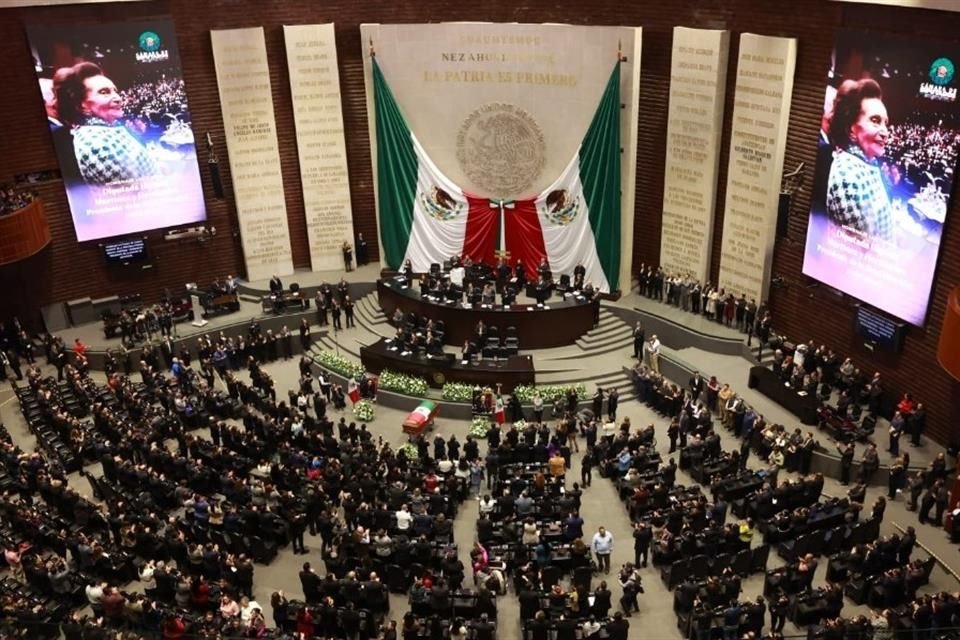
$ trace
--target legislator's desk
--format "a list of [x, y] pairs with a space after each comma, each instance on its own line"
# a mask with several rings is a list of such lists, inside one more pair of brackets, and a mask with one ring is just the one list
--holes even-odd
[[497, 326], [502, 337], [508, 327], [515, 326], [521, 349], [545, 348], [570, 345], [594, 326], [594, 305], [599, 303], [570, 297], [566, 300], [555, 299], [540, 309], [534, 304], [497, 305], [487, 308], [476, 305], [465, 307], [461, 301], [449, 304], [432, 301], [421, 297], [419, 289], [411, 287], [403, 287], [400, 280], [378, 280], [377, 287], [380, 306], [389, 319], [398, 307], [405, 313], [411, 312], [445, 323], [445, 343], [461, 347], [465, 340], [476, 338], [476, 325], [481, 319], [486, 326]]
[[264, 314], [271, 313], [279, 313], [291, 311], [303, 311], [309, 308], [309, 298], [305, 297], [299, 293], [285, 292], [279, 297], [275, 295], [265, 296], [261, 297], [261, 306]]
[[389, 341], [384, 338], [373, 344], [360, 349], [361, 362], [367, 371], [378, 373], [386, 369], [425, 378], [431, 387], [440, 388], [446, 382], [459, 382], [495, 388], [496, 384], [500, 383], [504, 392], [511, 392], [517, 385], [535, 383], [535, 371], [531, 355], [512, 356], [505, 360], [483, 360], [469, 364], [464, 364], [451, 354], [431, 358], [414, 354], [404, 355], [400, 349], [393, 350]]
[[801, 395], [794, 389], [785, 385], [773, 370], [763, 366], [754, 366], [750, 370], [748, 386], [758, 391], [776, 402], [799, 417], [803, 424], [816, 425], [818, 421], [817, 415], [818, 401], [813, 395]]

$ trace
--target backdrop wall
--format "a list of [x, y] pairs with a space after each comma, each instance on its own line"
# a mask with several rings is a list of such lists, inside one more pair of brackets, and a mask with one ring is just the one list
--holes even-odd
[[[672, 36], [674, 26], [730, 30], [732, 37], [744, 32], [797, 38], [798, 51], [785, 166], [790, 169], [803, 160], [812, 171], [823, 103], [823, 74], [828, 64], [835, 30], [842, 27], [921, 35], [957, 42], [960, 16], [950, 13], [813, 0], [789, 4], [776, 0], [703, 0], [687, 3], [562, 2], [548, 5], [494, 0], [481, 7], [455, 6], [437, 0], [393, 5], [369, 2], [318, 6], [305, 0], [289, 0], [268, 5], [253, 0], [166, 1], [0, 10], [0, 79], [8, 94], [0, 137], [17, 142], [0, 155], [0, 183], [26, 172], [56, 168], [57, 162], [41, 109], [24, 28], [27, 23], [86, 23], [169, 14], [176, 20], [187, 90], [198, 136], [213, 134], [227, 191], [225, 200], [212, 199], [205, 152], [199, 150], [210, 221], [220, 233], [202, 248], [193, 241], [165, 243], [151, 233], [155, 268], [132, 275], [109, 274], [96, 244], [76, 244], [61, 182], [38, 186], [48, 212], [53, 240], [50, 247], [26, 262], [0, 270], [0, 281], [25, 283], [0, 297], [0, 318], [15, 313], [39, 319], [39, 305], [81, 297], [140, 291], [153, 300], [164, 288], [240, 271], [242, 260], [234, 219], [233, 201], [209, 34], [209, 30], [264, 26], [294, 266], [307, 269], [310, 264], [282, 26], [335, 21], [354, 227], [368, 239], [377, 237], [363, 74], [366, 45], [358, 36], [361, 23], [421, 23], [431, 21], [556, 22], [599, 25], [631, 24], [643, 27], [638, 133], [633, 264], [659, 262]], [[911, 329], [903, 353], [893, 360], [859, 350], [856, 354], [863, 366], [880, 370], [893, 388], [914, 389], [931, 408], [931, 434], [947, 441], [954, 384], [938, 367], [935, 354], [948, 291], [960, 281], [960, 225], [947, 225], [926, 330]], [[807, 289], [800, 272], [810, 195], [804, 190], [794, 200], [787, 239], [778, 241], [772, 273], [786, 277], [787, 285], [770, 293], [778, 327], [796, 338], [811, 337], [842, 351], [856, 351], [850, 304], [821, 288]], [[722, 229], [734, 73], [728, 73], [714, 229]], [[721, 236], [713, 233], [710, 276], [718, 277]], [[729, 60], [738, 60], [738, 38], [731, 37]], [[922, 391], [913, 387], [916, 380], [926, 381]]]

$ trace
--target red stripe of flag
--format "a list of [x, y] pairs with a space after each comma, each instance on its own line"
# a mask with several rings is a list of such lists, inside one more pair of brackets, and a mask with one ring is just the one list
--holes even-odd
[[514, 209], [506, 209], [505, 220], [506, 249], [510, 254], [510, 261], [513, 267], [519, 258], [526, 267], [528, 275], [534, 272], [537, 266], [547, 255], [541, 226], [536, 208], [536, 200], [517, 200]]
[[468, 215], [462, 255], [465, 257], [469, 256], [474, 263], [483, 262], [490, 265], [495, 264], [495, 252], [497, 248], [497, 235], [499, 231], [499, 209], [489, 205], [489, 199], [464, 194], [468, 203]]

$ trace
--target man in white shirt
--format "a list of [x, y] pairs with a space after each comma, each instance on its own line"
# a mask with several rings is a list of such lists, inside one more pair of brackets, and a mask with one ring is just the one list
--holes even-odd
[[252, 601], [245, 596], [240, 599], [240, 612], [241, 620], [244, 625], [249, 625], [255, 611], [262, 611], [262, 607], [254, 600]]
[[479, 510], [480, 514], [488, 514], [492, 513], [495, 507], [496, 502], [488, 493], [481, 498], [479, 505]]
[[593, 536], [591, 543], [591, 547], [597, 559], [598, 565], [598, 570], [601, 570], [608, 575], [610, 571], [610, 556], [612, 552], [613, 538], [611, 533], [601, 526]]
[[598, 622], [591, 616], [582, 626], [582, 637], [586, 640], [592, 640], [596, 637], [599, 637], [599, 633], [602, 627], [599, 622]]
[[406, 504], [403, 504], [401, 509], [395, 512], [395, 515], [397, 523], [397, 529], [401, 531], [405, 531], [409, 529], [413, 519], [412, 513], [411, 515]]
[[98, 607], [101, 605], [101, 601], [105, 589], [108, 585], [105, 583], [97, 583], [88, 585], [85, 590], [86, 596], [90, 605], [94, 605]]
[[601, 436], [605, 438], [612, 438], [616, 435], [617, 429], [617, 424], [615, 420], [609, 420], [609, 419], [603, 423], [601, 427]]

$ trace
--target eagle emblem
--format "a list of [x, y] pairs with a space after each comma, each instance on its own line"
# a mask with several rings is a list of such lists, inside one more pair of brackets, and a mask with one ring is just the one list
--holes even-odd
[[420, 197], [421, 206], [426, 213], [435, 219], [442, 221], [447, 221], [456, 217], [462, 213], [464, 208], [464, 203], [457, 200], [444, 190], [435, 186], [428, 192], [421, 192]]
[[565, 189], [558, 189], [549, 193], [541, 207], [540, 213], [552, 223], [563, 226], [572, 222], [576, 217], [580, 208], [580, 198], [572, 195]]

